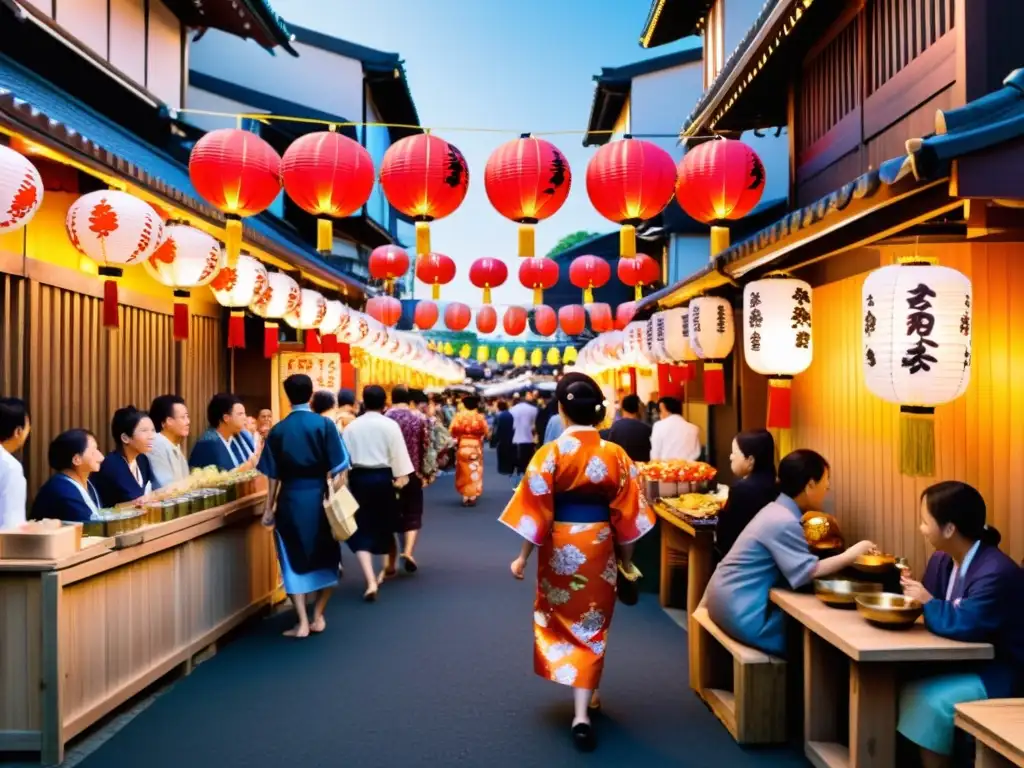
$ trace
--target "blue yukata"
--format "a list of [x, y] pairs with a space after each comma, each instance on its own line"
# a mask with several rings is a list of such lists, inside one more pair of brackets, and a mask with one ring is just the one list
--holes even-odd
[[229, 471], [236, 468], [250, 459], [255, 451], [254, 441], [250, 434], [244, 430], [225, 442], [219, 433], [213, 430], [213, 437], [200, 439], [193, 448], [189, 460], [189, 466], [194, 469], [215, 466], [222, 471]]
[[931, 751], [945, 755], [952, 754], [954, 738], [954, 708], [957, 703], [1022, 695], [1024, 682], [1024, 574], [1014, 561], [995, 546], [984, 545], [979, 541], [974, 544], [958, 567], [947, 553], [936, 552], [930, 559], [921, 584], [934, 598], [924, 605], [923, 616], [925, 626], [936, 635], [960, 641], [993, 643], [996, 657], [988, 662], [937, 666], [935, 675], [920, 678], [903, 686], [900, 694], [898, 731], [911, 741]]
[[124, 456], [119, 451], [111, 451], [106, 457], [92, 479], [104, 508], [108, 508], [132, 502], [149, 493], [159, 487], [147, 457], [140, 453], [136, 458], [136, 474], [132, 470]]
[[275, 542], [286, 593], [293, 595], [307, 594], [337, 585], [342, 550], [333, 537], [323, 504], [327, 489], [328, 476], [349, 469], [350, 461], [335, 424], [323, 416], [313, 413], [307, 405], [293, 406], [289, 415], [270, 430], [258, 466], [259, 470], [281, 484], [276, 505], [275, 528]]
[[86, 522], [99, 512], [101, 505], [99, 493], [93, 484], [88, 481], [85, 487], [67, 475], [58, 473], [49, 478], [36, 494], [32, 508], [32, 517], [37, 520], [47, 518], [73, 522]]
[[713, 574], [704, 597], [710, 618], [729, 635], [742, 643], [779, 657], [785, 653], [785, 614], [770, 599], [770, 589], [788, 584], [794, 591], [810, 583], [819, 560], [809, 549], [800, 521], [802, 514], [795, 501], [785, 494], [780, 494], [775, 502], [771, 502], [758, 512], [742, 531]]

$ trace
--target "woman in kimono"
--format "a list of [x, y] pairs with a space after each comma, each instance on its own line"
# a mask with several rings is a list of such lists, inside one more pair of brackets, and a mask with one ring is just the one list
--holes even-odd
[[103, 506], [107, 508], [130, 503], [139, 503], [159, 486], [146, 455], [152, 451], [156, 433], [154, 425], [147, 413], [131, 406], [116, 410], [112, 418], [111, 433], [117, 448], [106, 456], [94, 478]]
[[733, 439], [730, 460], [730, 469], [737, 480], [729, 490], [729, 497], [719, 516], [715, 532], [715, 550], [716, 560], [721, 560], [729, 551], [739, 535], [759, 511], [777, 498], [775, 455], [775, 442], [770, 432], [762, 429], [741, 432]]
[[[270, 479], [263, 519], [264, 526], [275, 528], [275, 542], [285, 590], [293, 602], [298, 620], [296, 626], [284, 633], [287, 637], [304, 638], [311, 633], [323, 632], [326, 626], [324, 611], [338, 580], [341, 557], [340, 546], [334, 538], [323, 505], [329, 479], [338, 486], [344, 483], [344, 472], [349, 466], [349, 458], [336, 427], [331, 421], [313, 412], [308, 404], [313, 394], [312, 380], [306, 374], [294, 374], [285, 379], [283, 386], [291, 405], [291, 413], [270, 430], [258, 467]], [[312, 622], [307, 616], [306, 595], [316, 594]]]
[[488, 432], [486, 418], [478, 410], [479, 398], [471, 395], [464, 398], [462, 402], [463, 408], [453, 417], [450, 430], [451, 435], [457, 442], [455, 488], [463, 497], [462, 506], [474, 506], [483, 492], [483, 444]]
[[603, 441], [593, 427], [605, 418], [604, 396], [597, 384], [585, 374], [569, 373], [560, 380], [555, 393], [567, 428], [557, 441], [540, 448], [530, 462], [526, 475], [499, 520], [526, 539], [511, 568], [516, 579], [523, 579], [528, 559], [535, 547], [539, 547], [537, 591], [534, 606], [534, 670], [539, 676], [574, 688], [575, 715], [572, 724], [572, 738], [579, 750], [590, 751], [597, 745], [587, 711], [602, 674], [607, 635], [615, 605], [618, 568], [631, 573], [634, 543], [653, 528], [656, 518], [644, 499], [634, 466], [622, 447]]
[[104, 457], [98, 446], [95, 435], [85, 429], [72, 429], [59, 434], [51, 443], [48, 449], [48, 463], [55, 473], [45, 482], [36, 495], [32, 509], [33, 519], [49, 518], [73, 522], [85, 522], [97, 515], [101, 506], [99, 494], [88, 478], [100, 469]]
[[962, 482], [948, 481], [929, 486], [921, 496], [921, 533], [934, 551], [921, 582], [904, 573], [902, 580], [904, 594], [922, 603], [925, 627], [937, 635], [960, 641], [993, 643], [995, 650], [995, 660], [972, 664], [948, 665], [932, 676], [922, 677], [904, 686], [900, 694], [898, 731], [921, 748], [923, 768], [950, 765], [954, 739], [954, 708], [957, 703], [994, 698], [1007, 698], [1024, 694], [1024, 618], [1020, 596], [1024, 593], [1024, 576], [1017, 564], [997, 547], [1001, 537], [995, 529], [986, 525], [986, 505], [979, 491]]

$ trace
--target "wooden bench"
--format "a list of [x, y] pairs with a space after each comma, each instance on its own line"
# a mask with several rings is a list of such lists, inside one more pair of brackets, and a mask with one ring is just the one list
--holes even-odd
[[955, 709], [955, 725], [975, 737], [976, 743], [976, 768], [1007, 768], [1011, 766], [1024, 766], [1024, 699], [996, 699], [956, 704]]
[[689, 623], [689, 649], [691, 685], [739, 744], [767, 744], [786, 742], [786, 662], [740, 643], [730, 637], [710, 619], [706, 608], [702, 604], [691, 616]]

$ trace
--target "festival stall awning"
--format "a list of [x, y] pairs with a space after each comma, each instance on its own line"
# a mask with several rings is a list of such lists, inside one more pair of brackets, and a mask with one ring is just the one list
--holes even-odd
[[713, 0], [653, 0], [651, 7], [640, 38], [640, 45], [645, 48], [651, 48], [671, 43], [688, 36], [698, 34], [703, 23], [704, 16], [713, 4]]
[[245, 39], [251, 39], [271, 52], [279, 45], [294, 56], [299, 55], [291, 46], [294, 36], [280, 15], [276, 13], [268, 0], [162, 0], [187, 26], [204, 30], [210, 28], [218, 29]]

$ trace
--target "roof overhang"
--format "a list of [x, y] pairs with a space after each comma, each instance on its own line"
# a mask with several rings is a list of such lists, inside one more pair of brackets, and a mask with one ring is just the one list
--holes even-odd
[[670, 43], [691, 35], [699, 34], [704, 17], [714, 0], [653, 0], [647, 19], [640, 37], [640, 45], [645, 48], [651, 48]]
[[269, 0], [163, 0], [164, 4], [187, 26], [202, 30], [214, 28], [245, 39], [251, 39], [271, 52], [279, 45], [295, 57], [299, 55], [291, 46], [293, 36], [283, 19], [273, 10]]

